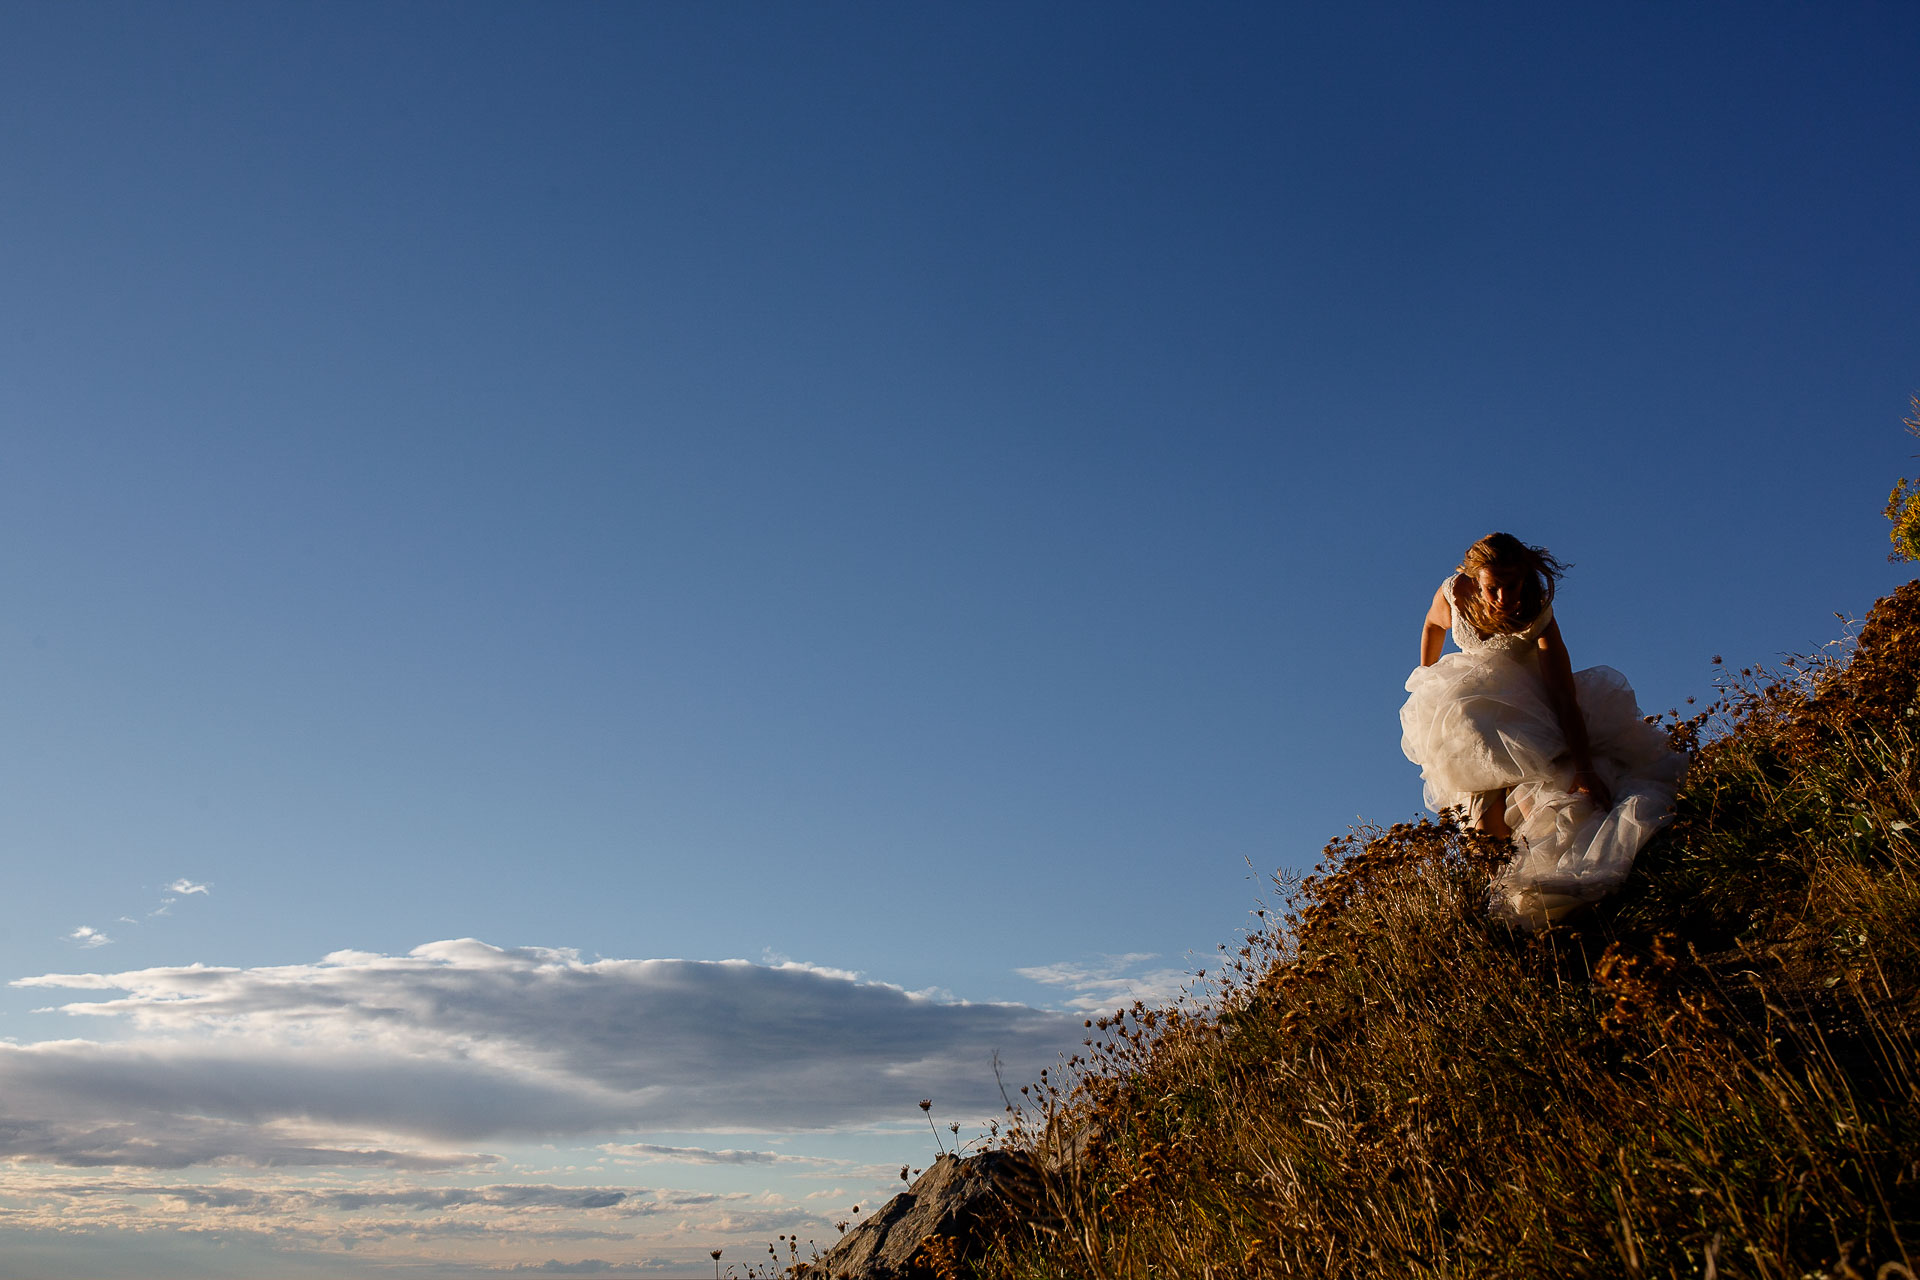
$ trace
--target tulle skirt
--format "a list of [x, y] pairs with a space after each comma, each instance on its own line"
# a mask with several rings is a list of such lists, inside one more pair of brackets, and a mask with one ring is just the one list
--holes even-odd
[[1506, 815], [1518, 853], [1493, 883], [1495, 911], [1528, 927], [1539, 927], [1620, 887], [1645, 842], [1671, 820], [1674, 797], [1685, 768], [1685, 757], [1668, 748], [1665, 733], [1644, 722], [1632, 688], [1620, 673], [1603, 665], [1574, 673], [1575, 692], [1587, 727], [1594, 768], [1612, 790], [1614, 805], [1605, 811], [1572, 790], [1574, 768], [1531, 650], [1521, 655], [1451, 653], [1409, 675], [1401, 716], [1404, 753], [1422, 768], [1426, 806], [1434, 810], [1468, 806], [1476, 794], [1506, 788]]

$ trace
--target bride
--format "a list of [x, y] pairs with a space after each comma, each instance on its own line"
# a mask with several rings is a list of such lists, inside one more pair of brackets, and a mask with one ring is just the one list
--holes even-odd
[[[1622, 884], [1639, 850], [1668, 820], [1686, 758], [1667, 747], [1665, 735], [1643, 720], [1631, 687], [1620, 673], [1602, 665], [1575, 672], [1552, 611], [1555, 588], [1566, 567], [1543, 548], [1529, 546], [1507, 533], [1493, 533], [1475, 543], [1433, 597], [1422, 633], [1420, 666], [1408, 677], [1401, 715], [1404, 753], [1422, 768], [1426, 803], [1431, 809], [1462, 808], [1469, 822], [1495, 837], [1513, 839], [1515, 857], [1493, 881], [1495, 911], [1528, 927], [1538, 927], [1603, 897]], [[1460, 652], [1441, 655], [1449, 632]]]

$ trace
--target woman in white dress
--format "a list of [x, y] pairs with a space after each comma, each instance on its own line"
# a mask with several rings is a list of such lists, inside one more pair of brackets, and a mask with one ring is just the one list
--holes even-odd
[[[1607, 666], [1574, 672], [1551, 605], [1564, 566], [1543, 548], [1528, 546], [1509, 534], [1494, 533], [1474, 544], [1434, 595], [1422, 632], [1421, 664], [1405, 682], [1409, 696], [1402, 708], [1403, 751], [1422, 768], [1427, 806], [1435, 810], [1460, 809], [1480, 830], [1514, 842], [1515, 856], [1493, 883], [1496, 911], [1532, 928], [1607, 895], [1623, 882], [1640, 848], [1667, 822], [1686, 759], [1668, 748], [1665, 735], [1644, 721], [1626, 678]], [[1449, 633], [1461, 651], [1442, 654]]]

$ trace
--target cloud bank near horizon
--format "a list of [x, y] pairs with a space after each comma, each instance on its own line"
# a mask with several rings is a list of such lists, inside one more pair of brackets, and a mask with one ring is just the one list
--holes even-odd
[[[540, 1256], [590, 1250], [613, 1258], [623, 1274], [669, 1267], [685, 1275], [689, 1258], [704, 1261], [713, 1241], [822, 1229], [820, 1213], [776, 1192], [698, 1190], [608, 1182], [495, 1182], [445, 1187], [401, 1176], [340, 1184], [301, 1182], [298, 1172], [184, 1181], [133, 1174], [78, 1181], [70, 1172], [14, 1170], [7, 1177], [0, 1213], [10, 1263], [22, 1274], [190, 1277], [232, 1272], [236, 1256], [248, 1257], [259, 1274], [320, 1277], [343, 1274], [482, 1274], [539, 1268]], [[137, 1241], [138, 1268], [128, 1268], [123, 1252]]]
[[193, 1165], [382, 1167], [425, 1171], [476, 1167], [489, 1161], [479, 1145], [648, 1131], [790, 1131], [867, 1125], [912, 1116], [917, 1098], [935, 1096], [952, 1113], [997, 1114], [996, 1053], [1009, 1080], [1026, 1081], [1081, 1040], [1079, 1018], [1020, 1005], [948, 1002], [830, 969], [788, 962], [585, 959], [567, 949], [497, 947], [471, 938], [428, 943], [402, 956], [342, 950], [311, 964], [257, 968], [165, 967], [110, 973], [47, 974], [15, 980], [13, 987], [122, 994], [57, 1006], [76, 1021], [110, 1020], [116, 1037], [0, 1045], [0, 1159], [71, 1166], [185, 1167]]

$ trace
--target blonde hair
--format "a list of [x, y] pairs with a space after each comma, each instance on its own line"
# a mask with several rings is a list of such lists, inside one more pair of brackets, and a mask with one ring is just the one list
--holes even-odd
[[[1486, 635], [1523, 628], [1535, 620], [1554, 597], [1557, 583], [1568, 567], [1543, 547], [1527, 545], [1511, 534], [1495, 531], [1469, 546], [1457, 570], [1475, 586], [1471, 596], [1457, 603], [1475, 629]], [[1518, 619], [1492, 615], [1478, 587], [1477, 574], [1482, 568], [1521, 575], [1521, 607]]]

